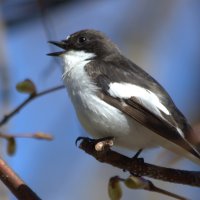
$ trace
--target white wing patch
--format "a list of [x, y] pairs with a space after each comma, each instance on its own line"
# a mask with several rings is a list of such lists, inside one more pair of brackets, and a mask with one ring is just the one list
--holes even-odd
[[183, 132], [180, 128], [176, 127], [176, 129], [183, 139], [184, 137], [185, 139], [185, 136]]
[[170, 115], [170, 113], [166, 107], [161, 103], [158, 97], [154, 93], [149, 90], [143, 88], [133, 84], [127, 83], [118, 83], [114, 82], [116, 83], [112, 83], [108, 86], [110, 87], [108, 91], [111, 96], [121, 98], [127, 99], [133, 97], [137, 97], [141, 104], [155, 114], [161, 116], [163, 119], [163, 117], [160, 111], [164, 112], [166, 115]]

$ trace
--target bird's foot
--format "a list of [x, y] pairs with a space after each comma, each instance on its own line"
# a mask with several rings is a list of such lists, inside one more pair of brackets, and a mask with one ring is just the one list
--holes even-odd
[[114, 137], [113, 137], [109, 136], [111, 137], [106, 137], [97, 139], [93, 139], [86, 137], [78, 137], [75, 142], [76, 146], [78, 142], [82, 140], [87, 140], [89, 142], [93, 143], [95, 146], [95, 150], [97, 151], [101, 151], [106, 150], [113, 146], [114, 144]]
[[101, 151], [110, 149], [114, 144], [114, 137], [113, 137], [109, 136], [111, 137], [107, 137], [96, 139], [95, 150], [97, 151]]

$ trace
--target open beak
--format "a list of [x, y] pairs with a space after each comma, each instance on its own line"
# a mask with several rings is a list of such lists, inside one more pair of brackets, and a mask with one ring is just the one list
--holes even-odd
[[[66, 50], [66, 43], [63, 41], [57, 42], [59, 41], [48, 41], [49, 43], [59, 47], [65, 50]], [[55, 52], [49, 53], [46, 55], [51, 56], [59, 56], [66, 52], [67, 51], [61, 51], [59, 52]]]

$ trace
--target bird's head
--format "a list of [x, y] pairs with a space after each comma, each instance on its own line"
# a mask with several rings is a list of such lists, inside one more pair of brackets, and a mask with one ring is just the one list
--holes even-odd
[[58, 52], [50, 53], [47, 55], [54, 56], [62, 56], [71, 51], [90, 53], [91, 53], [100, 58], [106, 56], [110, 54], [119, 52], [119, 51], [115, 44], [112, 43], [104, 34], [100, 32], [95, 30], [88, 29], [86, 30], [82, 30], [74, 33], [66, 37], [66, 39], [59, 41], [49, 41], [49, 43], [53, 44], [63, 49], [63, 51]]

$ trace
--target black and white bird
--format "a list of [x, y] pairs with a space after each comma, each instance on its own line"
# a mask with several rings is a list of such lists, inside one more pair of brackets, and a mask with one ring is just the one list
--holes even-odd
[[115, 138], [115, 144], [130, 149], [136, 150], [161, 146], [170, 150], [200, 164], [200, 153], [191, 140], [192, 129], [183, 115], [177, 108], [168, 94], [158, 82], [147, 73], [122, 54], [116, 45], [109, 40], [104, 34], [98, 31], [89, 29], [80, 31], [67, 36], [67, 38], [59, 42], [53, 41], [49, 42], [63, 49], [63, 51], [47, 54], [51, 56], [60, 56], [63, 60], [63, 79], [79, 119], [82, 125], [88, 133], [92, 134], [94, 138], [99, 138], [111, 136]]

